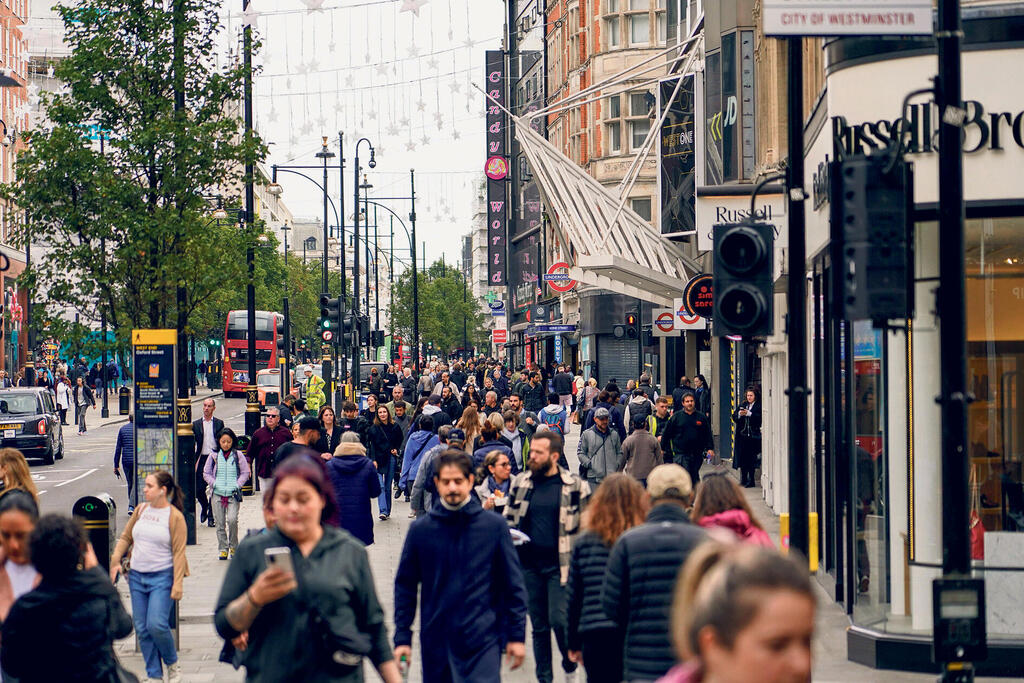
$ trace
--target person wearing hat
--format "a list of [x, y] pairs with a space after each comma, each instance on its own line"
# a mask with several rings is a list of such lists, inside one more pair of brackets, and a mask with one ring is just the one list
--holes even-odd
[[461, 429], [450, 425], [444, 425], [437, 430], [438, 444], [423, 456], [412, 487], [410, 502], [411, 506], [410, 517], [420, 517], [433, 508], [437, 498], [437, 491], [433, 480], [436, 475], [434, 461], [437, 456], [449, 448], [463, 448], [466, 440], [465, 432]]
[[368, 546], [374, 542], [371, 500], [380, 496], [382, 489], [373, 460], [367, 457], [366, 450], [354, 432], [347, 432], [342, 436], [341, 441], [334, 452], [334, 457], [327, 462], [326, 471], [333, 488], [338, 507], [341, 527]]
[[615, 471], [623, 471], [636, 479], [646, 487], [647, 478], [650, 472], [657, 466], [663, 463], [663, 456], [659, 441], [649, 430], [650, 416], [637, 415], [633, 421], [633, 430], [622, 445], [622, 455]]
[[622, 458], [622, 444], [618, 432], [610, 427], [610, 411], [602, 406], [595, 411], [593, 426], [583, 432], [580, 439], [578, 450], [581, 476], [585, 476], [593, 491], [606, 476], [616, 471]]
[[623, 680], [658, 680], [677, 662], [671, 639], [670, 609], [678, 573], [692, 551], [707, 538], [705, 532], [691, 522], [687, 510], [692, 498], [692, 485], [690, 475], [678, 464], [662, 464], [651, 470], [647, 478], [647, 489], [652, 506], [645, 523], [622, 534], [611, 550], [601, 593], [605, 615], [624, 633]]

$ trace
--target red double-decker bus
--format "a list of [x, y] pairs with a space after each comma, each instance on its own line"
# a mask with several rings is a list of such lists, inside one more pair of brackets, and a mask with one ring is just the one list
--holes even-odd
[[[249, 384], [248, 345], [247, 331], [248, 327], [247, 310], [234, 310], [227, 313], [224, 342], [223, 389], [226, 397], [237, 395], [244, 397], [246, 388]], [[278, 327], [283, 324], [283, 316], [276, 312], [256, 311], [255, 341], [256, 349], [256, 371], [277, 367], [278, 359]]]

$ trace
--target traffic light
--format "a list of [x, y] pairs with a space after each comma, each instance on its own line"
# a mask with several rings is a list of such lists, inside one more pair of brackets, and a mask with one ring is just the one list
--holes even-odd
[[384, 340], [385, 336], [383, 330], [373, 330], [371, 333], [371, 346], [376, 347], [382, 347], [384, 344]]
[[911, 237], [910, 204], [913, 200], [912, 175], [908, 165], [899, 159], [893, 160], [889, 154], [869, 156], [855, 156], [832, 164], [832, 223], [836, 242], [841, 250], [840, 262], [839, 309], [843, 318], [848, 320], [869, 319], [878, 321], [909, 318], [914, 316], [913, 243]]
[[[343, 316], [342, 301], [342, 297], [332, 297], [326, 293], [321, 295], [320, 299], [321, 331], [331, 331], [331, 339], [342, 333], [342, 322]], [[324, 342], [333, 340], [324, 336]]]
[[286, 338], [286, 329], [283, 316], [281, 316], [276, 318], [276, 336], [277, 340], [276, 342], [279, 355], [286, 353], [287, 349]]
[[773, 259], [774, 225], [750, 221], [732, 224], [714, 225], [713, 300], [713, 335], [718, 336], [738, 335], [744, 337], [769, 336], [773, 330]]
[[359, 338], [361, 346], [370, 346], [370, 321], [368, 316], [363, 315], [359, 317]]
[[639, 316], [635, 313], [628, 313], [625, 317], [625, 324], [613, 326], [613, 336], [617, 338], [622, 338], [635, 340], [639, 338], [640, 332]]

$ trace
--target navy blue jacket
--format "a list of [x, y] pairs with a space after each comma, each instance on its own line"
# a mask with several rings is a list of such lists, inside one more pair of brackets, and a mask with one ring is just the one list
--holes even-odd
[[623, 416], [612, 404], [605, 402], [595, 401], [593, 410], [589, 411], [583, 428], [581, 433], [593, 426], [596, 409], [603, 407], [607, 409], [610, 413], [609, 420], [611, 425], [619, 434], [620, 440], [624, 441], [627, 435], [623, 420]]
[[508, 642], [524, 642], [527, 595], [519, 563], [506, 523], [501, 516], [484, 511], [479, 502], [472, 498], [462, 509], [452, 511], [439, 504], [412, 523], [406, 537], [395, 581], [395, 645], [411, 645], [413, 622], [417, 605], [417, 588], [422, 586], [421, 647], [424, 681], [500, 681], [500, 651]]
[[114, 469], [121, 468], [121, 461], [126, 470], [130, 470], [134, 468], [135, 456], [134, 431], [134, 423], [128, 422], [119, 429], [116, 441], [114, 456]]
[[326, 472], [332, 484], [339, 509], [340, 526], [366, 545], [373, 544], [373, 520], [370, 502], [381, 494], [381, 484], [372, 460], [359, 453], [358, 455], [339, 455], [326, 462]]

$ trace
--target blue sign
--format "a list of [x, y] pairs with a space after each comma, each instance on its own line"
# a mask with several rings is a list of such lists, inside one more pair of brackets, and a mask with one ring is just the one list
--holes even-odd
[[538, 332], [561, 333], [571, 333], [576, 331], [576, 325], [552, 324], [538, 324], [536, 328]]
[[566, 282], [571, 279], [568, 273], [547, 273], [542, 276], [543, 281], [548, 282]]
[[556, 336], [554, 339], [554, 358], [555, 362], [560, 363], [563, 361], [563, 342], [561, 336]]
[[490, 312], [491, 316], [496, 317], [502, 317], [506, 316], [506, 311], [503, 309], [492, 309]]

